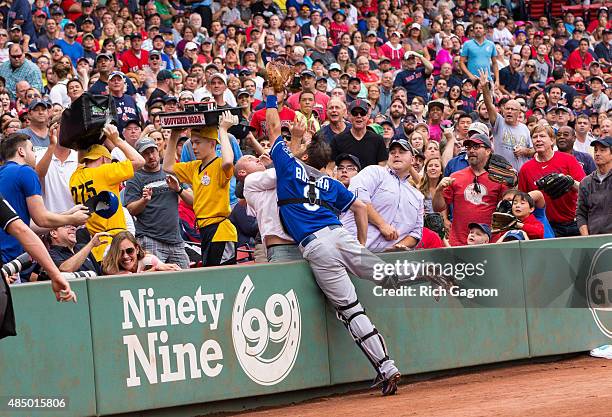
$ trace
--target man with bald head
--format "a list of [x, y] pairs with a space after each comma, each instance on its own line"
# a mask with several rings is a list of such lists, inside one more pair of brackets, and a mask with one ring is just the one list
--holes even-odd
[[350, 123], [346, 122], [345, 118], [347, 114], [347, 108], [345, 102], [338, 98], [334, 97], [329, 100], [327, 107], [327, 118], [329, 123], [321, 128], [321, 133], [327, 143], [330, 143], [333, 137], [343, 133], [349, 130], [351, 126]]
[[482, 86], [484, 102], [487, 109], [490, 123], [493, 127], [492, 131], [494, 152], [506, 158], [518, 172], [524, 163], [532, 157], [535, 152], [533, 148], [529, 129], [526, 125], [518, 121], [519, 114], [521, 111], [521, 105], [515, 100], [508, 100], [501, 110], [503, 115], [499, 114], [494, 103], [486, 72], [481, 71], [480, 75], [480, 85]]

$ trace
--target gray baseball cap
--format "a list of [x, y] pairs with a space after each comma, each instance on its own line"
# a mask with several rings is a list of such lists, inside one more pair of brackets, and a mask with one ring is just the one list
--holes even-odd
[[158, 149], [156, 144], [154, 140], [148, 137], [146, 137], [139, 139], [135, 144], [135, 149], [141, 154], [146, 150], [153, 147], [157, 149]]

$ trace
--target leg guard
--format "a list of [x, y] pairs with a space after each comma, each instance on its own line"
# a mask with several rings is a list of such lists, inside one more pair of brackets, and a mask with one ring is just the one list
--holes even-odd
[[342, 307], [337, 307], [337, 316], [344, 324], [349, 331], [355, 342], [363, 352], [377, 372], [379, 377], [385, 379], [397, 371], [397, 369], [389, 358], [384, 340], [365, 313], [365, 311], [357, 299], [354, 302]]

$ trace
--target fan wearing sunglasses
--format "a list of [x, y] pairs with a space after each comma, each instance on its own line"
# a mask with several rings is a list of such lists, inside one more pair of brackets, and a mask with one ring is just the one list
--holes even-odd
[[102, 268], [105, 275], [130, 274], [134, 273], [160, 271], [176, 271], [180, 270], [180, 266], [173, 264], [166, 264], [162, 262], [154, 255], [147, 253], [138, 243], [135, 237], [128, 230], [115, 235], [107, 253], [102, 262]]
[[357, 99], [350, 103], [348, 110], [349, 114], [348, 118], [351, 124], [351, 128], [333, 138], [330, 144], [332, 151], [332, 159], [343, 153], [347, 153], [356, 156], [360, 161], [363, 167], [371, 165], [377, 165], [385, 166], [388, 158], [388, 153], [382, 136], [381, 136], [366, 128], [370, 119], [370, 106], [368, 102], [361, 99]]
[[436, 189], [433, 199], [433, 211], [440, 212], [446, 210], [449, 205], [453, 204], [453, 219], [449, 239], [451, 246], [459, 246], [466, 245], [467, 241], [470, 223], [478, 223], [489, 224], [497, 203], [501, 200], [503, 195], [508, 188], [506, 185], [491, 181], [488, 174], [484, 168], [488, 159], [492, 152], [490, 138], [484, 134], [476, 134], [462, 142], [467, 152], [468, 167], [455, 172], [448, 177], [443, 178]]

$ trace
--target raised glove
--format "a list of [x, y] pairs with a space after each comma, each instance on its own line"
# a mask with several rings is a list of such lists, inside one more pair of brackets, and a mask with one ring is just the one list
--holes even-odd
[[510, 187], [515, 187], [518, 182], [518, 177], [516, 171], [512, 166], [503, 156], [496, 154], [491, 154], [484, 168], [488, 172], [490, 180], [499, 183], [505, 184]]
[[536, 181], [536, 185], [539, 190], [549, 195], [552, 199], [556, 199], [561, 197], [567, 193], [572, 188], [574, 184], [574, 180], [571, 176], [558, 173], [550, 173]]
[[511, 214], [506, 213], [494, 212], [492, 216], [492, 228], [491, 232], [496, 233], [502, 231], [510, 230], [519, 220]]
[[275, 93], [278, 93], [284, 91], [285, 87], [292, 77], [293, 71], [291, 67], [280, 61], [272, 61], [266, 64], [266, 69], [268, 80], [269, 85], [273, 87]]

